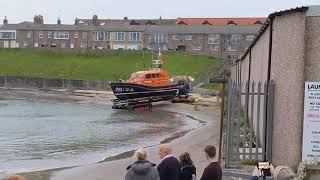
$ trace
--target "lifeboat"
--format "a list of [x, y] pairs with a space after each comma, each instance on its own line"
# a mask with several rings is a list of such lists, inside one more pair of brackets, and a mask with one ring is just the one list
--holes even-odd
[[170, 80], [169, 73], [163, 69], [163, 61], [161, 53], [159, 49], [158, 59], [153, 61], [151, 70], [146, 71], [142, 71], [134, 72], [129, 79], [123, 82], [113, 82], [109, 83], [115, 96], [120, 100], [146, 99], [157, 101], [170, 100], [174, 99], [178, 93], [178, 84], [177, 84]]

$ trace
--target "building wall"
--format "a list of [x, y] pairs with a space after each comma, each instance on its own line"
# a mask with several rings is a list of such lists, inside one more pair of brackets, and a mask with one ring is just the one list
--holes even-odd
[[304, 75], [305, 39], [305, 12], [302, 13], [292, 13], [276, 17], [274, 22], [272, 56], [271, 65], [271, 79], [273, 79], [276, 84], [274, 94], [273, 133], [273, 164], [278, 165], [284, 164], [296, 168], [301, 160], [302, 136], [303, 130], [303, 110], [304, 88]]
[[306, 27], [308, 31], [307, 31], [305, 43], [306, 45], [306, 53], [305, 76], [305, 80], [308, 81], [320, 81], [320, 71], [319, 73], [320, 67], [320, 20], [320, 16], [315, 16], [311, 17], [307, 17], [306, 22]]

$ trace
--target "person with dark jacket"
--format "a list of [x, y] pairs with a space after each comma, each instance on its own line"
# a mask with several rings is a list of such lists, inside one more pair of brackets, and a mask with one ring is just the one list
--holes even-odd
[[135, 162], [131, 165], [127, 167], [127, 173], [125, 177], [125, 180], [160, 180], [158, 172], [155, 167], [155, 164], [151, 163], [151, 162], [146, 160], [147, 155], [145, 150], [141, 149], [138, 149], [140, 150], [137, 150], [135, 154], [136, 154], [138, 161]]
[[206, 146], [205, 150], [205, 154], [208, 161], [209, 161], [209, 165], [206, 167], [200, 180], [221, 180], [222, 178], [222, 170], [220, 165], [216, 157], [216, 150], [215, 146], [209, 146], [211, 145], [207, 146]]
[[161, 144], [159, 150], [159, 155], [161, 159], [161, 161], [159, 165], [157, 167], [158, 173], [159, 171], [160, 180], [179, 180], [180, 172], [180, 164], [178, 160], [172, 155], [172, 149], [170, 144]]
[[179, 157], [181, 169], [180, 176], [180, 180], [195, 180], [196, 178], [196, 168], [193, 164], [193, 161], [192, 161], [189, 153], [186, 152], [179, 156]]

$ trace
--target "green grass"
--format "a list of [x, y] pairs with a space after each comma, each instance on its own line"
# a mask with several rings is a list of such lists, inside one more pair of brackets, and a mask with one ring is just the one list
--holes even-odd
[[[131, 73], [140, 70], [148, 70], [151, 64], [152, 57], [152, 53], [139, 51], [116, 51], [100, 53], [94, 52], [87, 53], [73, 52], [56, 52], [38, 49], [0, 49], [0, 75], [28, 76], [31, 77], [50, 77], [70, 79], [95, 80], [108, 80], [125, 79], [129, 77]], [[164, 68], [169, 72], [171, 76], [182, 75], [187, 75], [196, 78], [209, 69], [215, 67], [222, 65], [224, 60], [211, 57], [181, 54], [182, 53], [164, 53]]]
[[201, 88], [213, 90], [220, 90], [221, 88], [221, 84], [217, 83], [206, 83], [208, 84], [203, 84], [199, 87]]

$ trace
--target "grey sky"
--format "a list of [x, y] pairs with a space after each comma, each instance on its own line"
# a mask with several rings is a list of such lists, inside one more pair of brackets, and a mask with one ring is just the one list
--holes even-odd
[[320, 5], [320, 0], [89, 0], [85, 1], [77, 0], [0, 0], [0, 20], [7, 16], [10, 23], [15, 23], [23, 21], [32, 21], [33, 16], [36, 14], [43, 14], [45, 23], [56, 23], [57, 18], [60, 17], [65, 24], [74, 22], [75, 17], [84, 18], [91, 18], [93, 14], [97, 14], [101, 18], [122, 18], [127, 15], [130, 18], [158, 18], [162, 15], [162, 18], [193, 17], [264, 17], [272, 12], [296, 7], [304, 5]]

